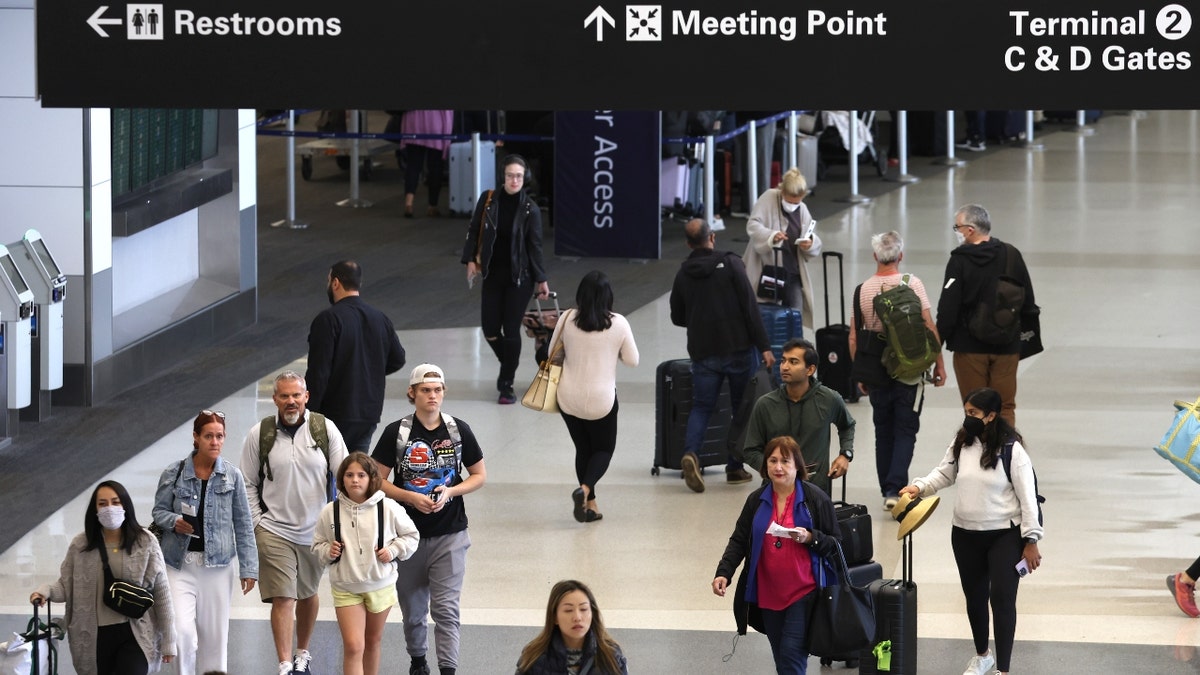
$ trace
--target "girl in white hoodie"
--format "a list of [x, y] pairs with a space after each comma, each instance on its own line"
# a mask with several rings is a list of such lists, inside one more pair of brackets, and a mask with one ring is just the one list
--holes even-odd
[[416, 550], [419, 542], [418, 530], [403, 508], [380, 491], [382, 478], [374, 462], [363, 452], [352, 452], [340, 465], [337, 472], [338, 499], [322, 508], [311, 550], [331, 566], [330, 579], [336, 614], [343, 641], [343, 672], [347, 675], [377, 675], [380, 663], [382, 634], [389, 611], [397, 602], [395, 561], [408, 559]]

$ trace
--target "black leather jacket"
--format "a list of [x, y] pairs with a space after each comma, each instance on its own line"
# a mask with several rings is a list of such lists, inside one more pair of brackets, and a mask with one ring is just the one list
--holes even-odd
[[[511, 258], [512, 284], [520, 286], [530, 276], [535, 284], [547, 281], [542, 253], [542, 235], [541, 212], [537, 204], [522, 190], [513, 226]], [[499, 208], [498, 194], [489, 200], [489, 190], [479, 196], [475, 210], [468, 227], [461, 260], [463, 264], [478, 262], [482, 276], [487, 278], [496, 237]]]

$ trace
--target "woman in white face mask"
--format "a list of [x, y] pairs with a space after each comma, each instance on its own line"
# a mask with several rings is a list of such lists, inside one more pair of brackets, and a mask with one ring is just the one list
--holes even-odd
[[[64, 614], [74, 668], [79, 675], [145, 675], [154, 663], [170, 663], [175, 654], [173, 612], [165, 565], [158, 541], [138, 524], [133, 503], [126, 489], [117, 481], [104, 481], [94, 491], [85, 513], [85, 529], [70, 544], [57, 581], [40, 587], [30, 596], [31, 603], [41, 606], [45, 601], [67, 604]], [[133, 619], [115, 611], [100, 600], [106, 585], [101, 553], [106, 557], [114, 578], [142, 586], [154, 595], [154, 605], [139, 618]]]
[[[747, 225], [749, 241], [743, 257], [751, 285], [756, 288], [760, 302], [774, 301], [774, 294], [761, 283], [765, 270], [772, 277], [780, 278], [785, 282], [780, 299], [783, 305], [801, 310], [803, 325], [810, 332], [814, 327], [812, 286], [806, 265], [807, 261], [821, 255], [822, 241], [813, 228], [815, 224], [809, 211], [802, 201], [807, 194], [807, 182], [798, 169], [793, 167], [784, 174], [778, 187], [769, 189], [760, 196], [753, 206]], [[772, 268], [778, 265], [783, 267], [771, 274]], [[781, 249], [778, 263], [775, 249]]]

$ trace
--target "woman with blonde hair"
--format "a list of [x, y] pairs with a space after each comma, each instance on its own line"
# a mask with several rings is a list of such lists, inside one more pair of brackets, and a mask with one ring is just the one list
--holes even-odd
[[[776, 249], [781, 249], [780, 263], [784, 273], [777, 275], [785, 281], [781, 298], [784, 306], [802, 310], [803, 327], [811, 331], [814, 325], [812, 283], [806, 265], [808, 261], [821, 255], [822, 241], [815, 231], [806, 236], [813, 219], [803, 200], [808, 193], [806, 178], [794, 166], [784, 174], [778, 187], [769, 189], [760, 196], [752, 208], [747, 224], [747, 233], [750, 239], [743, 257], [751, 285], [757, 289], [765, 268], [776, 265]], [[771, 293], [760, 289], [759, 298], [764, 301], [774, 299]]]
[[627, 663], [618, 643], [608, 635], [592, 591], [580, 581], [564, 580], [555, 584], [550, 593], [543, 631], [523, 649], [516, 668], [516, 675], [561, 675], [567, 673], [581, 675], [628, 675]]

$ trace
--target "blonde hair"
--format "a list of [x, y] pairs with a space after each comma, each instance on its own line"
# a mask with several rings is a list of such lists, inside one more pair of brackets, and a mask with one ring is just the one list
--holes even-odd
[[798, 168], [793, 167], [783, 174], [779, 187], [782, 193], [792, 196], [803, 198], [807, 195], [808, 190], [806, 180]]

